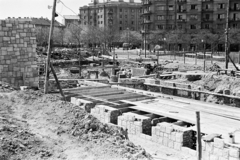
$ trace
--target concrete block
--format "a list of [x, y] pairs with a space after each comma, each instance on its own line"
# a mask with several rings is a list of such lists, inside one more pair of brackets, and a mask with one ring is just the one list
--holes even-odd
[[218, 148], [214, 147], [213, 152], [213, 154], [218, 156], [221, 157], [223, 156], [223, 149]]
[[164, 146], [168, 146], [168, 138], [164, 137], [163, 140], [163, 144]]
[[204, 143], [206, 144], [206, 151], [212, 154], [213, 152], [213, 147], [214, 149], [213, 143], [209, 142]]
[[219, 157], [219, 160], [229, 160], [229, 158], [221, 157]]
[[229, 156], [235, 158], [239, 158], [240, 156], [239, 148], [230, 148], [229, 151]]
[[180, 151], [182, 146], [182, 143], [174, 142], [174, 149], [178, 151]]
[[168, 147], [170, 148], [174, 148], [174, 141], [170, 140], [168, 140]]
[[228, 160], [239, 160], [239, 158], [231, 157], [230, 156]]
[[157, 136], [160, 136], [160, 128], [158, 127], [157, 126], [155, 131]]
[[203, 160], [210, 160], [210, 153], [206, 151], [204, 151], [203, 150], [202, 155]]
[[227, 158], [228, 160], [229, 156], [229, 149], [227, 148], [223, 148], [222, 153], [222, 157]]
[[172, 141], [176, 141], [176, 132], [171, 132], [170, 137], [170, 138]]
[[147, 138], [145, 139], [151, 141], [152, 140], [152, 136], [148, 135], [144, 136]]
[[76, 98], [75, 97], [71, 97], [71, 103], [75, 105], [76, 103]]
[[162, 146], [163, 142], [163, 137], [158, 137], [158, 141], [157, 139], [158, 144], [161, 144]]
[[215, 138], [214, 139], [214, 147], [222, 149], [224, 148], [224, 140], [223, 139]]
[[166, 127], [166, 133], [170, 134], [173, 130], [173, 127], [169, 126], [170, 127]]
[[183, 133], [179, 132], [176, 132], [176, 142], [182, 143], [183, 141]]
[[156, 127], [153, 126], [152, 129], [152, 135], [156, 135]]
[[152, 135], [152, 140], [154, 143], [158, 143], [158, 137], [156, 135]]

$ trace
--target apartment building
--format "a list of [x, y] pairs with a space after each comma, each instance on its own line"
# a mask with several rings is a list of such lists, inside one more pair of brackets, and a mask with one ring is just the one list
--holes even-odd
[[[143, 20], [142, 26], [143, 36], [145, 33], [147, 38], [151, 31], [163, 30], [165, 31], [177, 29], [184, 30], [188, 33], [197, 33], [201, 29], [208, 29], [214, 31], [220, 31], [226, 29], [227, 7], [229, 10], [229, 28], [240, 28], [240, 0], [229, 0], [229, 8], [228, 5], [228, 0], [142, 0], [142, 9], [143, 11], [141, 16]], [[224, 48], [223, 44], [221, 47]]]
[[[147, 30], [163, 30], [180, 29], [184, 29], [190, 32], [199, 29], [224, 29], [226, 24], [227, 8], [227, 0], [142, 0], [143, 10], [142, 16], [144, 17], [143, 26], [143, 30], [145, 25]], [[229, 28], [240, 28], [240, 0], [230, 0], [229, 9]]]
[[103, 27], [111, 27], [117, 30], [118, 31], [120, 31], [128, 29], [137, 31], [141, 29], [141, 22], [140, 18], [141, 12], [141, 8], [142, 4], [140, 3], [134, 2], [134, 0], [130, 0], [129, 2], [125, 2], [122, 0], [115, 1], [99, 2], [98, 0], [94, 0], [93, 3], [91, 3], [87, 6], [80, 7], [79, 11], [80, 13], [80, 24], [88, 26], [87, 25]]

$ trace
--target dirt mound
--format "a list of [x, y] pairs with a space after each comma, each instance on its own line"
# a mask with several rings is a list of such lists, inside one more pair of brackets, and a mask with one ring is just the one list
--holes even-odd
[[[3, 117], [7, 121], [14, 119], [18, 122], [16, 127], [11, 127], [12, 123], [5, 123], [0, 131], [0, 143], [4, 149], [0, 155], [9, 159], [36, 159], [37, 156], [40, 159], [87, 159], [91, 158], [100, 159], [151, 159], [151, 156], [142, 148], [125, 139], [121, 132], [119, 127], [110, 125], [104, 124], [91, 115], [87, 113], [77, 106], [75, 106], [68, 102], [64, 102], [60, 100], [60, 97], [52, 95], [44, 95], [40, 92], [30, 90], [25, 92], [19, 91], [15, 91], [11, 93], [2, 93], [0, 96], [0, 117]], [[2, 137], [9, 137], [7, 138], [1, 138]]]

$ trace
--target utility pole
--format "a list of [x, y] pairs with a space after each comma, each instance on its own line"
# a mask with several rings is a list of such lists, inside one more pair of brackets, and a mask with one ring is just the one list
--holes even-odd
[[225, 69], [228, 69], [228, 62], [229, 50], [229, 46], [228, 42], [229, 38], [229, 8], [230, 0], [227, 0], [227, 4], [226, 9], [227, 9], [226, 14], [226, 22], [225, 37]]
[[48, 42], [47, 60], [46, 61], [46, 71], [44, 87], [44, 93], [47, 94], [48, 92], [49, 75], [50, 60], [51, 54], [51, 52], [52, 38], [54, 26], [55, 16], [56, 4], [56, 0], [54, 0], [53, 4], [52, 15], [50, 30]]
[[146, 33], [147, 35], [146, 30], [146, 25], [144, 25], [144, 47], [145, 53], [144, 51], [145, 55], [145, 59], [146, 57]]

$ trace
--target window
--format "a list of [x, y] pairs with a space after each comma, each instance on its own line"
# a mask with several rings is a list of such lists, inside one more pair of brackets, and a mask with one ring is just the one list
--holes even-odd
[[195, 5], [191, 5], [191, 10], [196, 10], [197, 9], [197, 5], [193, 4]]
[[165, 6], [157, 6], [157, 10], [165, 10]]
[[206, 14], [205, 17], [206, 20], [209, 20], [210, 18], [210, 14]]
[[217, 28], [220, 29], [221, 29], [225, 28], [225, 25], [223, 24], [217, 24]]
[[134, 21], [131, 22], [133, 26], [134, 22]]
[[210, 4], [206, 4], [205, 9], [210, 9]]
[[174, 27], [174, 25], [171, 25], [171, 24], [166, 27], [169, 29], [173, 29]]
[[210, 25], [209, 24], [205, 24], [204, 27], [205, 29], [209, 29], [210, 27]]
[[122, 18], [122, 15], [119, 15], [120, 18]]
[[103, 24], [103, 21], [101, 21], [101, 24]]
[[197, 26], [195, 25], [190, 25], [190, 29], [197, 29]]
[[102, 18], [104, 16], [101, 15], [100, 17]]
[[234, 3], [234, 8], [233, 9], [235, 10], [239, 10], [239, 4], [238, 3]]
[[225, 14], [218, 14], [218, 19], [223, 20], [221, 19], [225, 19]]
[[92, 19], [92, 16], [90, 16], [90, 19]]
[[197, 15], [190, 15], [190, 19], [198, 20], [197, 19]]
[[136, 17], [133, 15], [131, 15], [131, 18], [134, 19]]
[[128, 12], [127, 8], [125, 11], [126, 12]]
[[126, 16], [125, 14], [125, 18], [128, 18], [127, 14]]
[[168, 20], [173, 20], [173, 15], [169, 15], [168, 18]]
[[180, 23], [178, 26], [178, 29], [182, 29], [182, 25]]
[[132, 9], [131, 12], [134, 13], [135, 11], [136, 10]]
[[234, 24], [236, 23], [232, 24], [232, 28], [238, 28], [238, 24]]
[[120, 9], [120, 12], [122, 12], [122, 9]]
[[169, 5], [168, 9], [172, 11], [173, 9], [174, 11], [174, 9], [173, 5]]
[[225, 4], [223, 3], [219, 3], [218, 5], [218, 9], [225, 9]]
[[84, 19], [86, 19], [86, 16], [84, 16]]
[[119, 27], [119, 30], [122, 30], [122, 27]]
[[119, 21], [120, 24], [122, 24], [122, 21]]
[[157, 20], [164, 20], [164, 16], [162, 15], [158, 15], [157, 18]]
[[157, 29], [161, 29], [160, 30], [164, 29], [164, 26], [162, 25], [157, 25]]
[[178, 19], [181, 20], [183, 19], [183, 15], [178, 15]]

